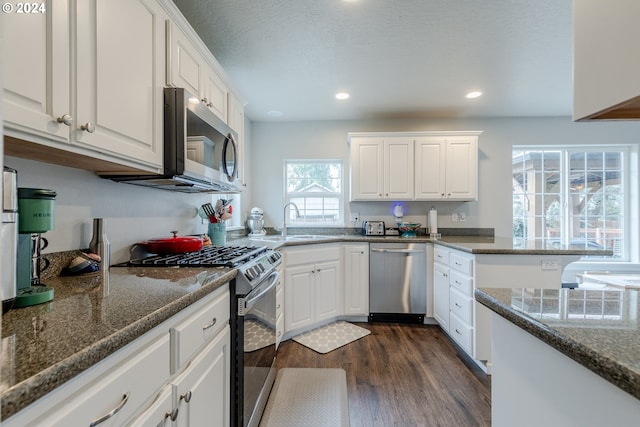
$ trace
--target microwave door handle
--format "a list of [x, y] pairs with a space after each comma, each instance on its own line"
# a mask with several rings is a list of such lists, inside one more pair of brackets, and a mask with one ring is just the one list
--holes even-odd
[[245, 307], [248, 308], [256, 304], [255, 303], [275, 287], [278, 281], [279, 277], [279, 272], [273, 272], [270, 276], [270, 281], [268, 285], [264, 287], [261, 291], [256, 294], [255, 296], [251, 295], [251, 298], [245, 300]]

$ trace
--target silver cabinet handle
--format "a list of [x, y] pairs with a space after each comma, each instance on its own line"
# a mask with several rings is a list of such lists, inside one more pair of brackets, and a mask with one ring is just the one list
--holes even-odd
[[456, 327], [455, 331], [457, 334], [462, 335], [462, 334]]
[[73, 121], [72, 117], [68, 114], [64, 114], [56, 119], [58, 123], [61, 123], [67, 126], [71, 126], [71, 125]]
[[94, 125], [90, 122], [85, 123], [87, 124], [81, 125], [80, 129], [89, 133], [94, 133], [95, 131], [95, 125]]
[[180, 409], [176, 408], [171, 411], [166, 412], [164, 417], [165, 419], [170, 418], [171, 421], [175, 421], [177, 418], [179, 410]]
[[281, 305], [279, 304], [277, 304], [276, 308], [278, 311], [281, 307]]
[[203, 97], [201, 100], [201, 102], [205, 103], [206, 105], [208, 101], [209, 100], [205, 97]]
[[192, 393], [191, 391], [187, 391], [187, 392], [181, 395], [180, 397], [180, 401], [184, 400], [187, 403], [189, 403], [191, 399], [192, 395]]
[[455, 305], [456, 307], [461, 308], [463, 307], [456, 302]]
[[203, 327], [203, 331], [208, 329], [212, 327], [216, 324], [217, 320], [218, 319], [214, 317], [211, 322]]
[[109, 419], [121, 410], [127, 402], [129, 397], [129, 393], [127, 391], [127, 393], [123, 395], [121, 402], [113, 409], [108, 413], [90, 423], [89, 427], [94, 427], [100, 424]]

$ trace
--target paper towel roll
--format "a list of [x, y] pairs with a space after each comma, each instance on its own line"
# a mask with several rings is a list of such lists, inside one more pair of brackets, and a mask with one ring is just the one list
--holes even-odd
[[437, 221], [437, 210], [432, 208], [429, 212], [429, 233], [434, 234], [438, 232]]

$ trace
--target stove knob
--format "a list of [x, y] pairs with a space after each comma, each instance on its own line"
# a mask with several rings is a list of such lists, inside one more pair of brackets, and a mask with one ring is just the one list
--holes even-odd
[[255, 267], [257, 267], [258, 273], [259, 274], [263, 273], [265, 271], [265, 267], [261, 264], [259, 264]]

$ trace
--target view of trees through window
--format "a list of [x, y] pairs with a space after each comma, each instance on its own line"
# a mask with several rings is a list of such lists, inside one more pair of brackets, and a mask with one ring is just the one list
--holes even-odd
[[342, 207], [343, 203], [342, 174], [342, 162], [338, 160], [287, 160], [285, 164], [286, 177], [285, 181], [286, 201], [295, 203], [299, 210], [300, 216], [296, 215], [295, 209], [289, 209], [287, 223], [300, 225], [304, 224], [319, 225], [338, 225], [343, 223]]
[[625, 222], [626, 196], [623, 178], [625, 152], [623, 148], [611, 148], [607, 151], [592, 151], [584, 149], [545, 149], [514, 147], [512, 154], [513, 178], [513, 235], [515, 244], [524, 247], [534, 242], [550, 248], [566, 245], [583, 248], [606, 248], [614, 251], [614, 257], [625, 258], [624, 226]]

